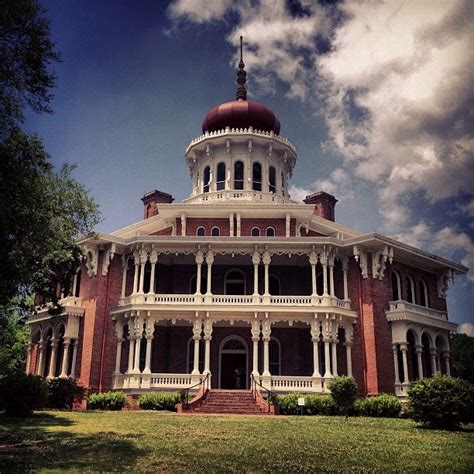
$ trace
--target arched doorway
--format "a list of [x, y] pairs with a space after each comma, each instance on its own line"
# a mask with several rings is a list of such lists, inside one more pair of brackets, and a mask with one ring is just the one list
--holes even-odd
[[242, 390], [248, 388], [248, 347], [246, 341], [239, 336], [232, 335], [227, 337], [221, 342], [219, 350], [219, 388], [224, 389], [231, 389]]

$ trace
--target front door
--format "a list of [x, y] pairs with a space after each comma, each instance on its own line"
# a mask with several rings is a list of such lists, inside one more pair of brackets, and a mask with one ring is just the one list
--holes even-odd
[[246, 354], [242, 353], [223, 353], [221, 356], [221, 389], [246, 389], [246, 381], [247, 377], [246, 370]]
[[243, 390], [247, 389], [248, 383], [248, 352], [247, 345], [244, 339], [238, 336], [230, 336], [222, 342], [220, 349], [220, 363], [219, 384], [219, 388], [224, 389], [230, 389]]

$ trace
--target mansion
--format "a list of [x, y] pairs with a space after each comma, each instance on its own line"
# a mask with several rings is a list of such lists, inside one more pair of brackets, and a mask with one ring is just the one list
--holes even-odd
[[72, 290], [60, 300], [60, 312], [43, 305], [27, 321], [31, 329], [26, 372], [52, 377], [72, 377], [92, 391], [119, 389], [134, 395], [148, 391], [180, 390], [195, 386], [205, 379], [208, 389], [248, 390], [256, 385], [276, 393], [325, 393], [330, 379], [343, 374], [354, 376], [362, 396], [385, 392], [405, 396], [411, 381], [441, 372], [450, 374], [449, 334], [457, 328], [447, 317], [446, 292], [455, 275], [467, 273], [466, 267], [377, 233], [363, 233], [335, 222], [336, 198], [322, 191], [310, 195], [302, 202], [293, 201], [288, 192], [290, 178], [297, 159], [296, 147], [280, 134], [280, 123], [274, 112], [264, 105], [247, 100], [243, 60], [238, 69], [236, 99], [212, 108], [203, 119], [202, 134], [191, 141], [184, 156], [192, 180], [190, 196], [176, 204], [172, 195], [156, 190], [143, 195], [143, 220], [109, 234], [100, 233], [82, 240], [85, 258], [75, 274]]

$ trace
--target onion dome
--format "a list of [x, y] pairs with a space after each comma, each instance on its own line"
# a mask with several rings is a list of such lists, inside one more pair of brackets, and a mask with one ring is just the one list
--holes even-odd
[[280, 123], [273, 111], [264, 105], [256, 102], [247, 101], [247, 92], [245, 87], [246, 77], [245, 66], [242, 55], [242, 35], [241, 37], [241, 55], [237, 77], [237, 82], [238, 86], [235, 100], [221, 104], [211, 109], [207, 114], [203, 121], [202, 126], [203, 133], [208, 132], [223, 130], [227, 127], [234, 128], [247, 128], [252, 127], [257, 130], [262, 131], [273, 132], [278, 135], [280, 131]]

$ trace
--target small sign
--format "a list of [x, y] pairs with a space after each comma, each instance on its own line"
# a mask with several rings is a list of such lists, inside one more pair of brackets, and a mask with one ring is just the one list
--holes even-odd
[[305, 398], [301, 397], [299, 398], [298, 399], [298, 406], [305, 406]]

